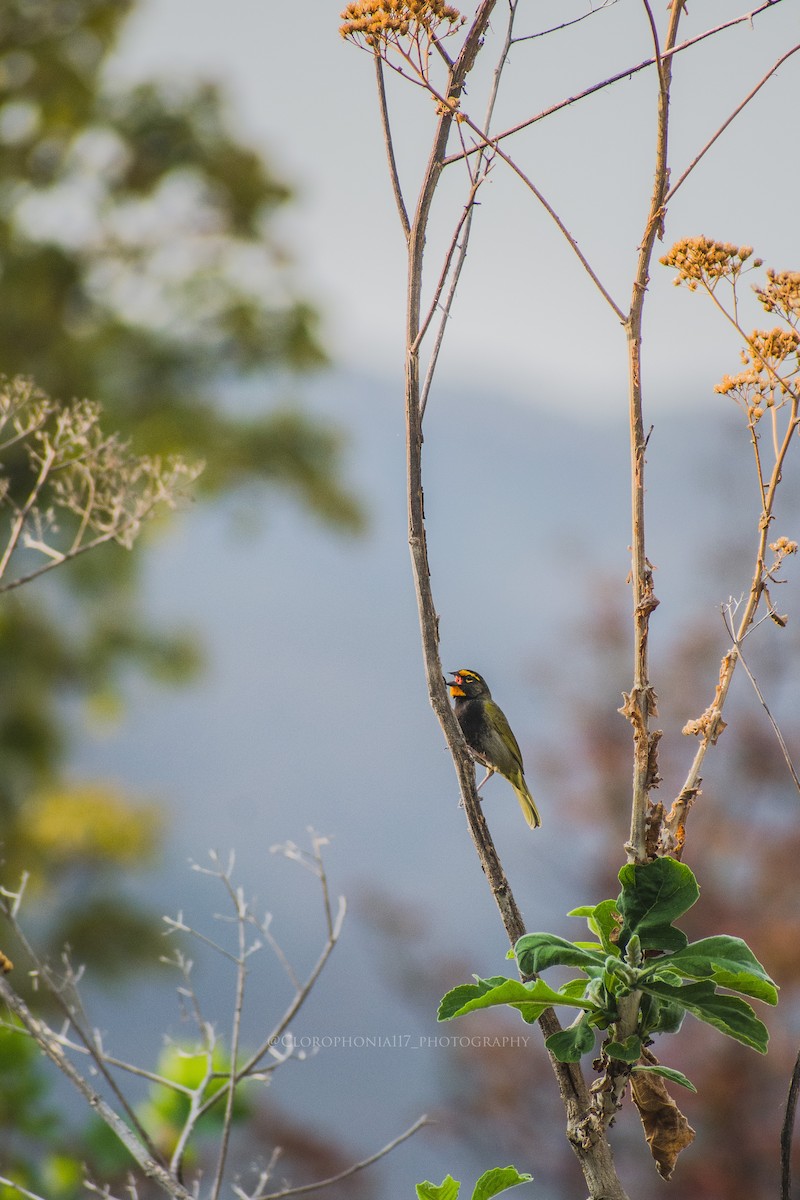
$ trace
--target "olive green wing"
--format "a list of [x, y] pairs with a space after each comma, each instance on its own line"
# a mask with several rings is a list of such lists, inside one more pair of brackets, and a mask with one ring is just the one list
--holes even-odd
[[507, 776], [515, 775], [517, 770], [522, 773], [524, 768], [522, 756], [518, 743], [503, 712], [492, 699], [486, 702], [486, 713], [487, 721], [492, 731], [491, 742], [492, 755], [497, 769]]

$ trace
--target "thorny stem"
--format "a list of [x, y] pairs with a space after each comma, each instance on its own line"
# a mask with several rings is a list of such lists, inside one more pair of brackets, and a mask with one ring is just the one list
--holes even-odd
[[[632, 530], [631, 567], [634, 631], [634, 677], [630, 693], [625, 696], [622, 711], [633, 727], [634, 756], [630, 837], [626, 847], [629, 862], [642, 863], [647, 860], [646, 827], [649, 791], [658, 784], [657, 749], [660, 732], [650, 730], [650, 719], [656, 712], [656, 696], [649, 677], [648, 646], [650, 615], [659, 602], [654, 594], [652, 567], [647, 558], [645, 544], [645, 456], [647, 441], [644, 428], [641, 368], [642, 319], [654, 243], [663, 226], [665, 197], [668, 180], [668, 130], [672, 58], [667, 56], [675, 44], [683, 0], [672, 0], [663, 54], [654, 33], [659, 77], [654, 185], [643, 237], [639, 249], [630, 311], [625, 324], [628, 344]], [[651, 28], [655, 30], [652, 14], [646, 0], [645, 7]]]

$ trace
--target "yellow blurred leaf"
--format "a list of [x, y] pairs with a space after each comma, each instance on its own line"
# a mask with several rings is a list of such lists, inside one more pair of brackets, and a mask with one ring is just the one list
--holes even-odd
[[55, 788], [39, 793], [29, 801], [25, 815], [26, 832], [33, 847], [52, 861], [65, 863], [85, 859], [99, 860], [122, 865], [137, 864], [152, 857], [159, 840], [161, 817], [156, 805], [135, 804], [118, 789], [111, 785], [93, 783]]

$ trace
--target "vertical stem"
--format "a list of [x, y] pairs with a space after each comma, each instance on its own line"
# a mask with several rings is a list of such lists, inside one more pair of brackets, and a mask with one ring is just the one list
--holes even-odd
[[[525, 926], [491, 838], [476, 794], [474, 768], [447, 696], [439, 653], [439, 626], [432, 594], [425, 525], [422, 474], [422, 423], [419, 345], [423, 257], [429, 212], [442, 168], [452, 116], [449, 111], [441, 115], [415, 212], [408, 233], [408, 288], [406, 322], [406, 405], [408, 533], [429, 698], [441, 726], [455, 765], [471, 836], [512, 945], [525, 931]], [[628, 1200], [617, 1175], [605, 1129], [592, 1110], [590, 1094], [579, 1064], [560, 1063], [550, 1056], [567, 1115], [567, 1135], [579, 1161], [592, 1200]], [[477, 52], [495, 1], [483, 0], [459, 58], [450, 70], [446, 96], [458, 96]], [[561, 1028], [551, 1009], [539, 1020], [545, 1037]]]
[[663, 227], [664, 203], [668, 182], [668, 129], [672, 57], [683, 0], [671, 0], [670, 16], [663, 56], [659, 49], [651, 10], [645, 0], [645, 8], [654, 33], [659, 79], [654, 184], [646, 225], [639, 251], [630, 312], [626, 323], [629, 363], [629, 404], [632, 504], [631, 582], [633, 597], [634, 641], [634, 672], [632, 688], [621, 710], [633, 725], [634, 755], [630, 837], [626, 846], [629, 862], [644, 862], [647, 858], [646, 833], [649, 791], [658, 784], [657, 749], [660, 731], [650, 731], [650, 717], [656, 714], [656, 694], [650, 682], [648, 648], [650, 615], [658, 603], [653, 588], [652, 568], [647, 558], [645, 543], [645, 455], [647, 440], [644, 429], [641, 360], [642, 323], [645, 298], [654, 244]]

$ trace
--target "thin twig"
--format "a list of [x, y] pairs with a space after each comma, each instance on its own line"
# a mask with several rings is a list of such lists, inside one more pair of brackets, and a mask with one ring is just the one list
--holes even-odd
[[429, 1123], [427, 1116], [423, 1115], [401, 1134], [374, 1154], [335, 1175], [311, 1184], [287, 1188], [277, 1192], [257, 1195], [252, 1200], [282, 1200], [286, 1197], [309, 1193], [335, 1184], [349, 1178], [384, 1157], [401, 1144], [412, 1136], [421, 1128]]
[[603, 0], [599, 7], [590, 10], [577, 17], [560, 24], [532, 34], [515, 37], [512, 41], [514, 45], [534, 40], [562, 31], [596, 15], [617, 2], [617, 0]]
[[781, 731], [766, 701], [760, 688], [743, 655], [741, 643], [737, 642], [730, 615], [730, 611], [727, 607], [722, 614], [728, 632], [737, 651], [738, 659], [751, 683], [772, 727], [796, 789], [800, 793], [800, 782], [789, 751]]
[[44, 1200], [39, 1194], [31, 1191], [20, 1183], [4, 1176], [0, 1175], [0, 1184], [12, 1189], [26, 1200]]
[[[651, 57], [635, 65], [626, 68], [578, 93], [556, 103], [496, 135], [494, 141], [498, 143], [552, 115], [606, 88], [624, 80], [629, 79], [635, 74], [656, 64], [656, 59]], [[768, 10], [776, 7], [783, 0], [765, 0], [758, 8], [722, 23], [699, 34], [670, 49], [665, 49], [662, 55], [662, 63], [670, 60], [676, 55], [696, 45], [706, 39], [744, 22], [751, 23], [755, 17]], [[459, 160], [467, 154], [478, 153], [478, 147], [468, 151], [457, 152], [445, 158], [444, 162], [445, 166]]]
[[[499, 136], [490, 137], [465, 113], [459, 112], [460, 120], [480, 139], [480, 145], [476, 148], [476, 152], [484, 153], [491, 151], [504, 161], [536, 198], [559, 229], [592, 281], [622, 324], [626, 322], [626, 315], [605, 287], [578, 244], [577, 240], [571, 233], [562, 219], [540, 190], [516, 162], [499, 144]], [[447, 106], [444, 96], [429, 84], [428, 91], [443, 107]], [[459, 160], [462, 156], [452, 157], [437, 162], [437, 173], [444, 166]]]
[[[450, 273], [454, 257], [459, 247], [459, 238], [466, 226], [470, 223], [476, 194], [486, 175], [482, 175], [476, 179], [473, 179], [467, 199], [463, 207], [453, 233], [427, 314], [422, 322], [411, 351], [415, 352], [420, 348], [439, 305], [440, 299]], [[459, 274], [466, 254], [461, 254], [453, 275]], [[462, 241], [463, 246], [466, 242], [466, 237]]]
[[154, 1180], [175, 1200], [195, 1200], [187, 1190], [154, 1158], [132, 1130], [76, 1069], [66, 1056], [57, 1038], [44, 1022], [35, 1017], [4, 977], [0, 976], [0, 998], [19, 1019], [43, 1051], [81, 1094], [89, 1105], [110, 1128], [118, 1139], [132, 1156], [146, 1176]]
[[376, 49], [374, 53], [374, 59], [377, 89], [379, 101], [379, 108], [391, 183], [394, 197], [404, 235], [408, 237], [410, 223], [402, 193], [396, 161], [389, 117], [383, 69], [383, 59]]
[[665, 78], [664, 74], [662, 56], [656, 22], [650, 5], [648, 0], [643, 0], [643, 3], [650, 27], [654, 50], [654, 60], [659, 77], [659, 85], [663, 93], [668, 88], [668, 82]]
[[[71, 1006], [65, 998], [49, 967], [40, 960], [9, 906], [4, 905], [5, 915], [20, 942], [35, 968], [37, 976], [43, 982], [52, 998], [64, 1017], [68, 1026], [72, 1027], [83, 1045], [95, 1068], [105, 1081], [143, 1146], [154, 1160], [160, 1160], [160, 1154], [134, 1109], [122, 1092], [119, 1085], [109, 1070], [104, 1057], [95, 1037], [85, 1029], [77, 1018], [76, 1007], [80, 1008], [80, 997], [76, 995], [76, 1006]], [[60, 1038], [44, 1024], [51, 1039], [60, 1044]]]
[[775, 73], [783, 63], [800, 50], [800, 44], [797, 44], [779, 58], [764, 76], [733, 111], [703, 147], [668, 192], [665, 198], [665, 204], [669, 202], [686, 179], [717, 140]]
[[241, 888], [234, 890], [229, 877], [225, 875], [223, 880], [234, 908], [238, 931], [238, 953], [236, 979], [236, 989], [230, 1039], [230, 1069], [217, 1168], [210, 1200], [219, 1200], [232, 1129], [236, 1082], [245, 988], [247, 976], [247, 961], [246, 906]]
[[[625, 322], [625, 314], [603, 284], [578, 244], [577, 239], [573, 236], [560, 216], [529, 177], [507, 153], [498, 145], [499, 139], [494, 137], [487, 145], [491, 146], [500, 158], [505, 162], [532, 193], [554, 222], [566, 240], [595, 286], [621, 322]], [[480, 136], [480, 130], [473, 126], [467, 118], [467, 122]]]
[[228, 1095], [231, 1086], [235, 1086], [254, 1072], [265, 1055], [271, 1052], [272, 1048], [280, 1039], [303, 1005], [323, 969], [339, 938], [346, 909], [344, 899], [340, 898], [339, 910], [332, 931], [316, 963], [307, 977], [303, 987], [297, 993], [269, 1035], [236, 1071], [232, 1079], [225, 1081], [220, 1089], [208, 1097], [199, 1108], [198, 1117], [203, 1115]]
[[[462, 213], [463, 221], [459, 222], [458, 232], [463, 231], [461, 242], [445, 300], [441, 310], [441, 317], [429, 358], [424, 381], [420, 391], [419, 409], [421, 421], [424, 416], [441, 348], [455, 297], [457, 287], [465, 261], [474, 212], [475, 193], [487, 175], [483, 174], [473, 183], [467, 203]], [[420, 332], [420, 342], [424, 334], [427, 323]], [[449, 270], [449, 256], [446, 268]], [[447, 276], [443, 272], [442, 281]], [[434, 310], [428, 315], [432, 318]]]
[[[424, 416], [457, 287], [467, 256], [477, 192], [491, 170], [494, 150], [483, 145], [475, 168], [465, 159], [470, 179], [470, 191], [448, 251], [433, 302], [415, 342], [414, 349], [420, 346], [430, 323], [449, 272], [452, 259], [460, 235], [460, 242], [439, 324], [420, 393], [419, 408], [421, 421]], [[513, 28], [519, 0], [509, 0], [509, 10], [504, 41], [492, 77], [483, 126], [483, 138], [488, 139], [502, 75], [507, 63], [512, 41]], [[458, 133], [464, 145], [462, 124], [457, 121]]]
[[681, 848], [675, 841], [676, 832], [684, 825], [688, 808], [699, 790], [701, 768], [709, 747], [715, 744], [724, 726], [722, 715], [740, 653], [740, 647], [755, 617], [764, 589], [765, 560], [770, 526], [772, 522], [777, 490], [782, 477], [784, 462], [800, 424], [800, 397], [792, 393], [790, 414], [785, 435], [778, 454], [767, 486], [758, 528], [758, 538], [753, 575], [743, 613], [736, 628], [731, 649], [722, 659], [719, 678], [713, 701], [704, 715], [699, 731], [700, 741], [685, 781], [663, 823], [660, 845], [662, 852], [680, 856]]
[[[0, 580], [4, 574], [10, 560], [17, 547], [26, 521], [37, 501], [55, 459], [55, 450], [49, 445], [47, 451], [43, 457], [38, 473], [30, 492], [23, 506], [17, 510], [16, 516], [12, 524], [5, 550], [0, 560]], [[1, 590], [8, 590], [8, 584]]]

